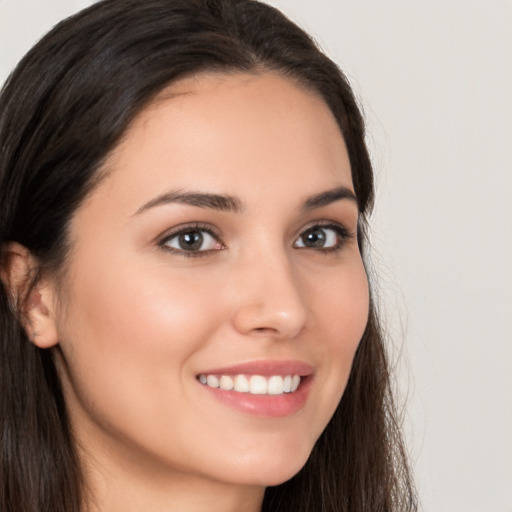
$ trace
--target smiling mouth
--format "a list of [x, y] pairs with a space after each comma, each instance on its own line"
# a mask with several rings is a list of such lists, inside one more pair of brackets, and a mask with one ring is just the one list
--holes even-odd
[[204, 385], [211, 388], [217, 388], [221, 390], [256, 395], [281, 395], [295, 392], [299, 387], [302, 377], [296, 374], [290, 375], [273, 375], [269, 376], [255, 375], [246, 375], [242, 374], [234, 376], [230, 375], [200, 374], [198, 377], [199, 382]]

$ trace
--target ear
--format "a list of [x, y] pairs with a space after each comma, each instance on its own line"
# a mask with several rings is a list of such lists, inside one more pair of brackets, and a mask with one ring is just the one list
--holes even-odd
[[58, 343], [55, 312], [55, 295], [53, 287], [50, 282], [41, 279], [32, 286], [33, 280], [37, 275], [38, 265], [36, 260], [27, 248], [16, 242], [9, 242], [2, 247], [2, 259], [0, 267], [0, 278], [8, 292], [14, 309], [19, 308], [20, 318], [29, 338], [38, 348], [50, 348]]

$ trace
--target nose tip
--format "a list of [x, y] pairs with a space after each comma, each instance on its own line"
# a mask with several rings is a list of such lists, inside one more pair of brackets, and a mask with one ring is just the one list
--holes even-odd
[[253, 274], [250, 285], [245, 279], [245, 283], [239, 283], [242, 288], [237, 306], [233, 315], [233, 324], [238, 331], [247, 335], [264, 336], [276, 338], [293, 339], [302, 331], [306, 323], [307, 311], [300, 288], [300, 283], [287, 268], [283, 268], [278, 272], [274, 271], [268, 275]]
[[255, 304], [251, 306], [240, 307], [234, 315], [234, 324], [238, 331], [244, 334], [249, 334], [291, 339], [295, 338], [303, 329], [305, 322], [305, 314], [301, 311], [293, 311], [289, 308], [285, 309], [273, 310], [265, 305], [261, 304], [259, 305]]

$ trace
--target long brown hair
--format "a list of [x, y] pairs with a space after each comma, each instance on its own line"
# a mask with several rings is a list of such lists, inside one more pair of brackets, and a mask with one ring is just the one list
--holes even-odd
[[[0, 99], [0, 245], [14, 240], [27, 247], [43, 269], [59, 272], [68, 252], [67, 228], [74, 211], [98, 182], [98, 170], [133, 119], [163, 88], [179, 78], [204, 71], [260, 73], [271, 69], [298, 81], [324, 99], [338, 121], [348, 150], [353, 181], [360, 212], [360, 250], [365, 256], [365, 223], [373, 201], [373, 174], [365, 142], [365, 125], [348, 81], [338, 67], [320, 51], [311, 38], [276, 9], [252, 0], [104, 0], [60, 23], [27, 54], [5, 84]], [[316, 444], [306, 466], [288, 482], [266, 490], [263, 511], [383, 512], [416, 510], [416, 500], [394, 406], [383, 339], [372, 300], [368, 324], [357, 351], [348, 385], [334, 416]], [[11, 304], [6, 287], [0, 283], [0, 511], [5, 512], [79, 512], [83, 504], [82, 477], [64, 401], [51, 350], [39, 350], [29, 340], [20, 321], [21, 304]]]

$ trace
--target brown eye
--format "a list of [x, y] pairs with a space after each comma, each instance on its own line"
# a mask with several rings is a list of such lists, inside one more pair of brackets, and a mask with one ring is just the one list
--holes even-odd
[[204, 237], [201, 232], [195, 231], [191, 231], [178, 235], [177, 239], [179, 248], [183, 250], [200, 250], [203, 244]]
[[300, 238], [304, 247], [310, 247], [315, 248], [322, 247], [326, 244], [327, 236], [324, 229], [318, 228], [312, 228], [304, 233]]
[[296, 241], [294, 247], [299, 248], [322, 249], [335, 249], [341, 246], [344, 239], [348, 237], [345, 229], [340, 226], [333, 225], [331, 226], [314, 226], [304, 231]]
[[173, 250], [187, 252], [202, 252], [221, 249], [223, 247], [220, 243], [212, 234], [205, 230], [201, 229], [185, 229], [167, 238], [162, 242], [162, 246]]

